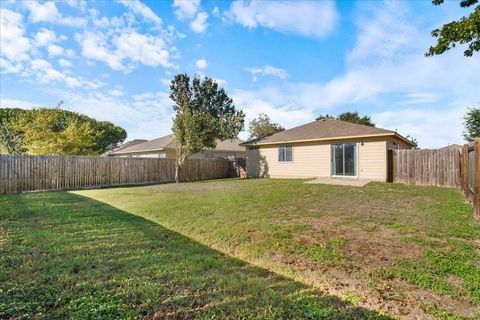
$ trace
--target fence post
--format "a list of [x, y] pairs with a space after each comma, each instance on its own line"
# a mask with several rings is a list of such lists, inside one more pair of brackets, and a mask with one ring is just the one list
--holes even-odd
[[464, 144], [462, 149], [461, 156], [461, 188], [464, 194], [464, 196], [467, 200], [469, 197], [469, 178], [468, 161], [469, 163], [468, 156], [468, 144]]
[[480, 219], [480, 138], [475, 139], [474, 148], [474, 171], [473, 169], [474, 175], [473, 201], [474, 213], [475, 218]]

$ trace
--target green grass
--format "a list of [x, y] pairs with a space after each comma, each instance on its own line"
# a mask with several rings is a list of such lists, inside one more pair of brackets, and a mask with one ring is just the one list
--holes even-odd
[[[407, 305], [442, 318], [473, 317], [477, 314], [480, 301], [479, 224], [473, 221], [471, 209], [455, 189], [372, 183], [362, 188], [305, 184], [300, 180], [223, 180], [155, 186], [0, 196], [0, 317], [33, 318], [134, 318], [156, 314], [158, 318], [249, 319], [287, 319], [378, 318], [385, 312], [398, 315], [387, 308], [370, 312], [369, 297], [383, 297], [387, 304], [397, 302], [386, 297], [385, 282], [396, 286], [394, 297], [401, 296]], [[439, 305], [436, 299], [420, 302], [411, 286], [451, 299], [454, 305]], [[346, 286], [344, 290], [337, 290], [339, 298], [323, 294], [315, 288], [336, 287], [340, 281], [357, 283], [356, 289]], [[340, 274], [341, 279], [331, 276]]]

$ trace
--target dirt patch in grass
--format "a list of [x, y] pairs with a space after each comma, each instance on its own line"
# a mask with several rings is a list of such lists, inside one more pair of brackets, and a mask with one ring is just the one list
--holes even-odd
[[326, 239], [337, 238], [346, 239], [346, 244], [343, 251], [348, 258], [349, 264], [361, 268], [367, 267], [372, 268], [376, 268], [389, 266], [396, 258], [410, 258], [415, 259], [420, 257], [422, 253], [422, 248], [418, 245], [401, 241], [402, 236], [393, 230], [385, 228], [376, 228], [375, 232], [364, 231], [363, 229], [359, 228], [341, 225], [341, 218], [333, 216], [323, 216], [319, 218], [308, 218], [296, 220], [296, 223], [310, 225], [315, 232], [309, 233], [309, 238], [318, 239], [323, 242]]
[[[424, 249], [422, 245], [413, 241], [405, 241], [404, 228], [398, 228], [376, 227], [374, 231], [366, 231], [362, 228], [344, 225], [340, 217], [327, 215], [316, 218], [311, 217], [284, 221], [289, 225], [297, 224], [307, 225], [312, 229], [298, 237], [303, 241], [303, 246], [326, 244], [333, 239], [341, 239], [345, 242], [342, 248], [343, 260], [335, 265], [327, 264], [318, 265], [317, 261], [312, 261], [308, 259], [298, 259], [282, 263], [294, 264], [296, 268], [301, 270], [309, 283], [320, 288], [326, 293], [332, 295], [342, 296], [349, 292], [354, 292], [360, 295], [357, 303], [365, 308], [384, 310], [400, 319], [434, 319], [438, 317], [446, 319], [454, 315], [472, 319], [480, 313], [479, 307], [472, 304], [468, 297], [459, 298], [446, 295], [441, 295], [397, 279], [372, 280], [378, 271], [390, 267], [399, 259], [417, 260], [422, 258]], [[447, 279], [458, 290], [462, 290], [463, 279], [450, 274]], [[445, 242], [432, 237], [431, 243], [445, 245]]]

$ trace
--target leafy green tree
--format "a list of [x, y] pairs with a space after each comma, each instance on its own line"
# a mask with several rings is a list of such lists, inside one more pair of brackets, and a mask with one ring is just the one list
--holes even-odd
[[[469, 57], [473, 55], [473, 53], [480, 50], [480, 5], [477, 5], [471, 13], [466, 17], [464, 16], [457, 21], [453, 21], [442, 26], [441, 28], [433, 30], [431, 34], [437, 39], [436, 45], [430, 47], [428, 51], [425, 55], [428, 56], [439, 55], [453, 48], [458, 44], [463, 44], [468, 45], [467, 49], [464, 51], [464, 55]], [[467, 8], [478, 3], [478, 0], [462, 0], [459, 5], [463, 8]], [[432, 0], [433, 5], [441, 5], [445, 0]]]
[[15, 154], [22, 154], [26, 152], [26, 149], [23, 142], [23, 136], [22, 132], [15, 129], [12, 124], [17, 123], [21, 117], [26, 115], [26, 111], [21, 109], [10, 109], [4, 108], [0, 110], [0, 153]]
[[10, 126], [0, 123], [0, 153], [15, 154], [23, 154], [27, 150], [23, 146], [23, 137], [21, 133], [11, 128]]
[[0, 113], [0, 145], [7, 153], [16, 154], [24, 153], [33, 154], [94, 155], [99, 155], [113, 148], [126, 138], [126, 131], [110, 122], [98, 121], [87, 116], [58, 108], [50, 109], [45, 108], [29, 110], [10, 108], [1, 108]]
[[202, 80], [197, 75], [191, 80], [187, 74], [177, 74], [171, 82], [170, 89], [170, 97], [174, 103], [175, 116], [172, 129], [175, 135], [176, 145], [176, 168], [175, 181], [180, 182], [180, 171], [185, 161], [190, 155], [209, 149], [215, 148], [218, 140], [235, 139], [244, 126], [244, 113], [240, 110], [236, 110], [233, 100], [229, 97], [223, 88], [219, 88], [217, 82], [207, 77]]
[[251, 120], [249, 124], [249, 139], [260, 139], [285, 130], [282, 126], [276, 123], [273, 123], [268, 115], [264, 113], [260, 113], [258, 117]]
[[317, 117], [316, 120], [319, 120], [327, 118], [330, 119], [334, 119], [360, 124], [374, 127], [375, 125], [372, 121], [370, 116], [362, 116], [364, 117], [359, 116], [358, 112], [344, 112], [335, 117], [331, 115], [327, 114]]
[[469, 142], [476, 140], [474, 139], [480, 137], [480, 108], [471, 107], [468, 111], [464, 117], [464, 127], [465, 125], [464, 138]]

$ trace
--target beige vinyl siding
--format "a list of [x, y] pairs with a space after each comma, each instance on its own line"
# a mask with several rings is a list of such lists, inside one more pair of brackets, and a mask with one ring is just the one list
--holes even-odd
[[344, 178], [363, 179], [368, 179], [382, 181], [386, 181], [387, 169], [387, 141], [376, 139], [358, 139], [355, 141], [331, 141], [328, 143], [314, 143], [292, 144], [293, 162], [278, 162], [278, 145], [260, 147], [256, 150], [249, 150], [247, 153], [247, 177], [295, 178], [326, 177], [331, 176], [331, 144], [346, 142], [355, 142], [357, 146], [357, 177], [346, 177]]
[[278, 162], [278, 146], [270, 146], [248, 151], [247, 170], [249, 176], [261, 176], [265, 175], [274, 178], [307, 178], [319, 176], [330, 176], [330, 144], [304, 144], [300, 145], [292, 145], [292, 162]]
[[386, 181], [387, 169], [387, 150], [386, 141], [375, 141], [371, 142], [364, 142], [362, 147], [361, 142], [358, 146], [358, 157], [359, 179], [368, 179], [382, 181]]
[[387, 148], [388, 150], [405, 149], [409, 149], [413, 148], [411, 146], [404, 143], [405, 142], [390, 140], [388, 141], [387, 142]]

